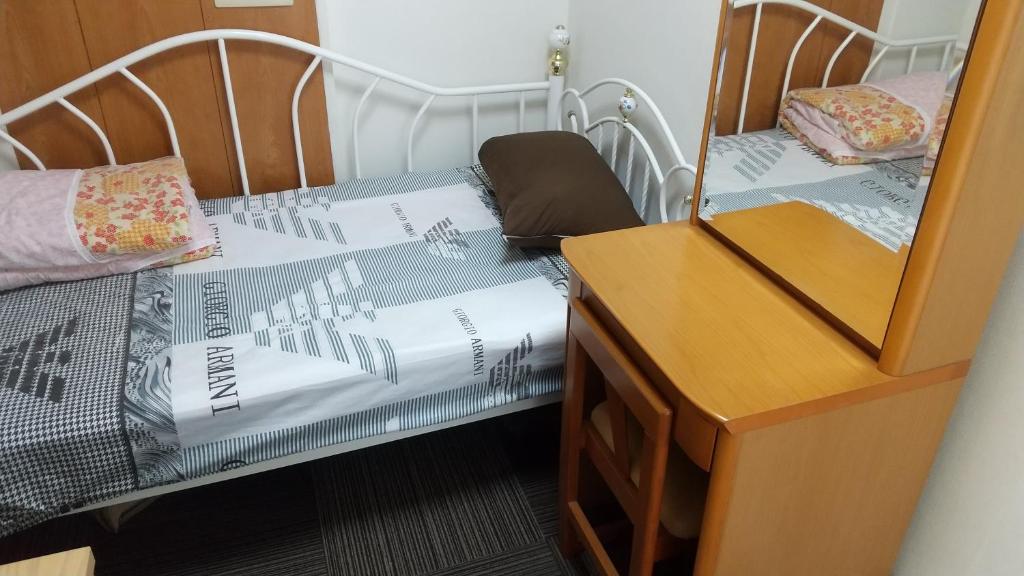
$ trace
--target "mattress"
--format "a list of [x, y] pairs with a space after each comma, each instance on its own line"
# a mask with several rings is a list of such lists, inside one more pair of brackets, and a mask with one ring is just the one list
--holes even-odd
[[[179, 266], [74, 283], [44, 285], [0, 294], [0, 377], [15, 384], [0, 390], [0, 536], [76, 507], [324, 446], [455, 420], [502, 405], [560, 391], [564, 350], [567, 268], [557, 251], [522, 251], [505, 243], [493, 198], [477, 169], [461, 169], [351, 182], [303, 190], [202, 202], [202, 207], [219, 240], [214, 258]], [[59, 376], [61, 393], [52, 393]]]
[[836, 216], [894, 251], [912, 242], [928, 187], [928, 180], [921, 177], [923, 157], [858, 165], [835, 165], [784, 130], [779, 128], [714, 138], [709, 142], [702, 192], [701, 218], [713, 219], [715, 214], [792, 201], [802, 201], [816, 206]]

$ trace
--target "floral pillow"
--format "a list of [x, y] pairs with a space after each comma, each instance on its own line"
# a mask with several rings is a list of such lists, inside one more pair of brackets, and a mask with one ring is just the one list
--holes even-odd
[[85, 170], [35, 170], [0, 172], [0, 226], [5, 232], [0, 238], [0, 291], [46, 282], [83, 279], [193, 261], [212, 256], [216, 241], [213, 231], [206, 222], [180, 158], [163, 158], [155, 161], [123, 166], [109, 166]]
[[73, 213], [77, 234], [82, 244], [94, 254], [114, 256], [118, 255], [161, 252], [187, 245], [192, 240], [186, 191], [191, 189], [183, 160], [177, 157], [167, 157], [152, 161], [120, 166], [107, 166], [83, 170], [78, 185]]
[[869, 85], [862, 84], [829, 88], [807, 88], [790, 91], [783, 103], [783, 109], [799, 102], [819, 111], [834, 122], [836, 131], [841, 133], [844, 139], [857, 149], [867, 151], [879, 151], [902, 146], [921, 140], [927, 128], [926, 122], [916, 108], [906, 104], [894, 95]]
[[872, 83], [822, 88], [801, 88], [790, 91], [783, 100], [779, 115], [781, 125], [835, 164], [856, 164], [924, 156], [935, 115], [941, 104], [947, 78], [944, 72], [923, 72], [889, 78]]

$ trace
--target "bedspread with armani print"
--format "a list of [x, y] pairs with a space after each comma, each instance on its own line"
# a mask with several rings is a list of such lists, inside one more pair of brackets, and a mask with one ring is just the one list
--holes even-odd
[[509, 246], [501, 236], [500, 214], [479, 168], [358, 180], [330, 186], [201, 203], [219, 241], [212, 259], [128, 275], [33, 287], [0, 294], [0, 536], [90, 504], [295, 453], [458, 419], [509, 403], [561, 391], [568, 268], [557, 251], [525, 251]]

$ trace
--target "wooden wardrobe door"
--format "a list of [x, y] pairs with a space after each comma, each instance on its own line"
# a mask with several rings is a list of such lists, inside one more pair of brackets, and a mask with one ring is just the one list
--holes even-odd
[[[241, 193], [241, 187], [236, 188], [231, 175], [232, 165], [228, 160], [229, 152], [222, 127], [218, 102], [221, 97], [212, 80], [210, 46], [204, 43], [181, 47], [150, 58], [129, 69], [152, 88], [166, 104], [176, 125], [181, 151], [198, 194], [205, 198], [222, 197]], [[196, 0], [147, 1], [124, 0], [77, 0], [82, 31], [93, 65], [102, 65], [141, 47], [171, 36], [205, 29], [202, 10]], [[171, 154], [172, 150], [162, 115], [152, 101], [124, 77], [116, 75], [97, 84], [99, 98], [107, 120], [108, 135], [120, 163], [137, 162]]]
[[[90, 71], [91, 67], [79, 28], [74, 0], [49, 0], [43, 1], [9, 0], [0, 2], [0, 109], [9, 110]], [[83, 122], [58, 105], [54, 104], [9, 126], [7, 131], [35, 153], [48, 168], [74, 168], [106, 164], [106, 157], [99, 139]], [[68, 101], [79, 108], [103, 128], [105, 123], [95, 88], [88, 87], [68, 97]], [[35, 167], [27, 158], [18, 153], [21, 168], [30, 169]]]
[[[290, 113], [293, 90], [313, 57], [289, 49], [267, 44], [227, 41], [227, 50], [243, 147], [251, 190], [255, 193], [298, 187], [298, 174]], [[319, 42], [314, 0], [296, 0], [291, 7], [231, 9], [216, 8], [213, 0], [201, 0], [206, 28], [246, 28], [283, 34], [314, 44]], [[307, 176], [310, 185], [328, 184], [334, 181], [322, 72], [318, 70], [309, 80], [300, 100], [300, 123]], [[215, 44], [211, 51], [218, 91], [222, 91], [219, 56]], [[221, 96], [222, 114], [226, 135], [231, 133], [225, 99]], [[234, 164], [236, 157], [229, 137], [230, 157]]]

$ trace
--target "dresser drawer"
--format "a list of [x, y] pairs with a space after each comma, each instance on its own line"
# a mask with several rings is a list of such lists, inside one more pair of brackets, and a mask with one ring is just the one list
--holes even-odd
[[702, 416], [699, 410], [684, 397], [678, 396], [664, 400], [657, 387], [648, 383], [664, 377], [651, 364], [648, 359], [616, 324], [608, 311], [584, 287], [583, 298], [572, 298], [570, 302], [570, 332], [587, 350], [594, 362], [634, 412], [646, 411], [667, 401], [673, 409], [673, 438], [693, 462], [706, 471], [710, 471], [717, 433], [717, 427]]
[[707, 421], [693, 404], [684, 398], [680, 398], [674, 407], [673, 437], [676, 442], [693, 462], [706, 471], [710, 472], [718, 430], [717, 426]]

